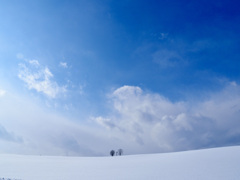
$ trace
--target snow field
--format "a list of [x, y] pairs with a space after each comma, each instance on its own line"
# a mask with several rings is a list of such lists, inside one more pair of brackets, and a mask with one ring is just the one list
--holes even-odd
[[170, 153], [156, 154], [136, 155], [108, 157], [71, 157], [37, 156], [13, 155], [0, 154], [0, 180], [49, 180], [68, 180], [72, 179], [103, 180], [135, 180], [144, 180], [148, 179], [155, 180], [194, 180], [239, 180], [240, 174], [240, 146], [233, 147], [229, 147], [209, 149]]

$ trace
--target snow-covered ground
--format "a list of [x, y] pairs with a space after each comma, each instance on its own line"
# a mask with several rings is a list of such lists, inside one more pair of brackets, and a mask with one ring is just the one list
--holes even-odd
[[89, 180], [128, 180], [126, 179], [135, 180], [147, 179], [156, 180], [236, 180], [240, 180], [240, 146], [234, 146], [232, 147], [228, 147], [200, 150], [170, 153], [156, 154], [138, 155], [107, 157], [71, 157], [37, 156], [12, 155], [0, 154], [0, 180], [76, 180], [84, 179]]

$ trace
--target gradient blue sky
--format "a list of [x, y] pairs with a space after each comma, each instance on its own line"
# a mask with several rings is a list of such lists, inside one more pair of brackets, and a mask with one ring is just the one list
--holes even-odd
[[0, 152], [33, 154], [76, 155], [107, 155], [112, 148], [123, 148], [127, 154], [161, 152], [240, 144], [240, 21], [239, 2], [234, 0], [207, 1], [203, 0], [192, 1], [186, 0], [124, 0], [120, 1], [108, 0], [99, 1], [91, 0], [66, 1], [62, 0], [37, 0], [33, 1], [25, 0], [0, 0], [0, 148]]

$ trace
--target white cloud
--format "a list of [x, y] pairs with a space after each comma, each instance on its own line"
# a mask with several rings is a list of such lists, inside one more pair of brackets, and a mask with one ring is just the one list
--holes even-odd
[[37, 67], [41, 66], [40, 65], [38, 61], [39, 60], [30, 60], [29, 63]]
[[117, 126], [112, 122], [111, 123], [111, 119], [110, 118], [96, 117], [97, 118], [92, 117], [91, 119], [95, 121], [99, 124], [107, 128], [112, 128]]
[[158, 94], [144, 92], [141, 88], [133, 86], [124, 86], [114, 91], [111, 97], [113, 108], [112, 113], [107, 116], [109, 117], [96, 117], [96, 122], [110, 130], [112, 134], [118, 134], [118, 138], [127, 141], [128, 143], [135, 144], [135, 149], [138, 143], [141, 147], [141, 152], [145, 152], [174, 151], [200, 148], [216, 146], [220, 146], [236, 144], [240, 144], [240, 123], [239, 119], [240, 115], [240, 86], [229, 82], [229, 85], [223, 90], [213, 95], [206, 101], [191, 102], [172, 102]]
[[68, 66], [66, 62], [60, 62], [59, 65], [60, 66], [64, 68], [68, 68]]
[[7, 92], [1, 89], [0, 90], [0, 97], [4, 96], [6, 93]]
[[[107, 116], [92, 117], [89, 121], [82, 119], [78, 121], [63, 116], [59, 113], [50, 113], [48, 109], [40, 107], [30, 99], [10, 94], [0, 102], [0, 109], [5, 109], [0, 115], [1, 122], [0, 129], [0, 152], [34, 154], [61, 155], [109, 155], [109, 150], [122, 148], [126, 154], [141, 153], [148, 153], [194, 149], [206, 147], [230, 145], [239, 144], [240, 134], [240, 124], [239, 120], [240, 114], [240, 86], [236, 83], [230, 83], [226, 88], [212, 95], [206, 101], [188, 102], [173, 102], [162, 96], [160, 94], [147, 92], [136, 86], [124, 86], [117, 89], [109, 96], [112, 108]], [[44, 69], [45, 76], [52, 76], [49, 70]]]
[[24, 65], [23, 63], [19, 64], [20, 69], [19, 72], [18, 77], [25, 82], [28, 88], [30, 89], [34, 89], [38, 92], [41, 92], [47, 96], [51, 98], [56, 98], [58, 95], [66, 92], [66, 87], [57, 85], [57, 82], [53, 81], [53, 75], [49, 69], [47, 68], [49, 67], [42, 67], [38, 61], [36, 60], [29, 60], [31, 61], [27, 61]]
[[0, 147], [1, 145], [0, 153], [13, 153], [53, 155], [104, 155], [108, 155], [110, 149], [115, 142], [111, 141], [106, 133], [100, 129], [90, 125], [88, 126], [81, 122], [76, 122], [76, 120], [71, 120], [71, 118], [64, 117], [61, 113], [50, 112], [50, 110], [40, 106], [33, 101], [33, 99], [29, 99], [17, 95], [9, 93], [9, 95], [0, 102], [0, 109], [4, 109], [0, 114], [1, 123], [0, 126]]

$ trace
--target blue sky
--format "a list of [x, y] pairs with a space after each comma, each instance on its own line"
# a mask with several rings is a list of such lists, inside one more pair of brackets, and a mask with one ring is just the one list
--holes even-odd
[[64, 1], [45, 0], [27, 1], [10, 0], [12, 1], [0, 1], [0, 140], [1, 152], [33, 154], [96, 155], [108, 155], [110, 149], [122, 147], [129, 154], [173, 151], [240, 144], [240, 132], [240, 55], [239, 51], [240, 37], [240, 14], [238, 8], [240, 2], [223, 0], [218, 1], [158, 0], [160, 1], [128, 0], [116, 1], [110, 0], [98, 1], [94, 0]]

